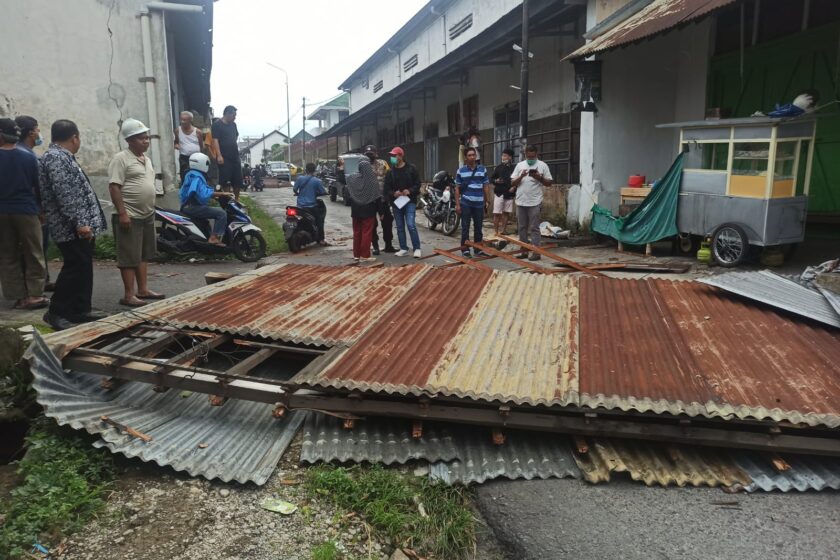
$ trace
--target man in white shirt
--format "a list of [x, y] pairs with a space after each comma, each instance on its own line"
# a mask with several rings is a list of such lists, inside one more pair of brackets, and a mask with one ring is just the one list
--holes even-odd
[[[513, 171], [511, 184], [515, 191], [519, 240], [540, 247], [541, 241], [539, 226], [540, 220], [540, 208], [543, 198], [543, 191], [545, 186], [550, 186], [553, 179], [547, 164], [538, 159], [538, 149], [534, 146], [530, 145], [526, 147], [526, 159], [518, 163]], [[532, 261], [540, 260], [540, 255], [532, 252], [528, 258]]]

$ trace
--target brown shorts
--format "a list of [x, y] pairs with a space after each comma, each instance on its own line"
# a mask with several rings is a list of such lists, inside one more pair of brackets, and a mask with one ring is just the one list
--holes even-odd
[[156, 237], [154, 215], [144, 218], [131, 218], [131, 224], [129, 230], [123, 230], [119, 224], [119, 219], [117, 215], [112, 215], [112, 223], [115, 240], [117, 259], [117, 266], [121, 268], [133, 268], [138, 266], [143, 262], [149, 261], [156, 253]]

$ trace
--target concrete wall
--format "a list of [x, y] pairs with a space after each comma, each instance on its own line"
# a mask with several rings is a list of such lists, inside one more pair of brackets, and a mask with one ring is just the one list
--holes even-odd
[[175, 120], [171, 111], [169, 72], [163, 15], [153, 13], [151, 24], [156, 83], [155, 87], [161, 126], [150, 121], [147, 108], [145, 84], [138, 80], [144, 75], [141, 33], [138, 12], [146, 2], [139, 0], [121, 0], [114, 2], [99, 0], [79, 0], [59, 2], [52, 0], [29, 0], [4, 11], [0, 23], [0, 34], [11, 56], [0, 56], [0, 116], [30, 115], [39, 120], [46, 144], [51, 123], [60, 118], [72, 119], [81, 128], [82, 146], [77, 156], [104, 202], [109, 201], [107, 194], [107, 167], [111, 157], [125, 145], [119, 138], [119, 122], [130, 117], [138, 118], [151, 127], [153, 134], [160, 134], [159, 144], [162, 162], [157, 162], [157, 170], [164, 173], [163, 184], [171, 188], [175, 185], [175, 159], [172, 134]]

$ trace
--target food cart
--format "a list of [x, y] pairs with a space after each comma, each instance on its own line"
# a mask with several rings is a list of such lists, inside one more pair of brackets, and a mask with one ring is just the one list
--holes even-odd
[[746, 257], [750, 246], [789, 246], [802, 241], [804, 237], [807, 203], [813, 158], [816, 121], [806, 116], [798, 118], [772, 118], [766, 117], [712, 120], [662, 124], [657, 128], [679, 128], [679, 148], [685, 154], [683, 172], [678, 201], [677, 226], [683, 240], [711, 235], [712, 256], [719, 265], [729, 267], [739, 265]]

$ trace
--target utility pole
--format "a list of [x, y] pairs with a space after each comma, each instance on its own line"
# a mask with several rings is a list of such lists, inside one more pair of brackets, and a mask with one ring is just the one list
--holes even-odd
[[529, 27], [528, 0], [523, 0], [522, 5], [521, 75], [520, 80], [520, 135], [521, 150], [523, 154], [527, 145], [528, 127], [529, 75]]
[[303, 106], [302, 125], [303, 125], [301, 137], [302, 139], [302, 167], [303, 165], [305, 168], [306, 160], [305, 144], [306, 140], [305, 136], [306, 134], [305, 128], [306, 118], [306, 101], [304, 96], [303, 99]]

